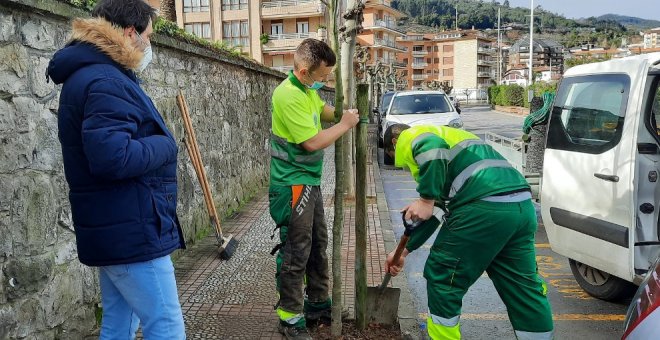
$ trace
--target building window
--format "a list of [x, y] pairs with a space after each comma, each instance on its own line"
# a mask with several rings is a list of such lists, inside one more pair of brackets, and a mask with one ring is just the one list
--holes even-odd
[[443, 52], [453, 52], [453, 45], [444, 45], [443, 48]]
[[435, 64], [439, 64], [440, 63], [440, 59], [438, 58], [434, 58], [434, 62]]
[[206, 39], [210, 39], [211, 37], [211, 30], [210, 23], [189, 23], [184, 25], [184, 28], [187, 33], [193, 34], [199, 37]]
[[209, 5], [210, 1], [211, 0], [184, 0], [184, 7], [183, 9], [184, 13], [199, 12], [208, 12], [210, 9]]
[[427, 52], [432, 52], [432, 47], [431, 46], [427, 46]]
[[443, 64], [453, 64], [453, 57], [444, 57], [443, 60]]
[[309, 22], [305, 21], [304, 22], [300, 21], [302, 22], [297, 22], [297, 33], [302, 33], [306, 34], [309, 33]]
[[404, 64], [408, 64], [408, 58], [404, 58], [403, 61]]
[[230, 10], [243, 10], [248, 8], [248, 0], [222, 0], [222, 9], [223, 11]]
[[422, 45], [415, 45], [412, 50], [414, 51], [412, 52], [423, 52], [424, 50]]
[[249, 47], [249, 28], [248, 21], [231, 21], [229, 22], [223, 22], [223, 41], [229, 45], [234, 47], [238, 46]]
[[433, 48], [434, 48], [434, 52], [439, 52], [439, 48], [436, 44]]
[[427, 58], [427, 64], [431, 64], [432, 62], [432, 58]]
[[283, 30], [283, 23], [272, 23], [271, 26], [271, 35], [281, 35], [284, 33]]
[[443, 69], [443, 76], [453, 76], [453, 69]]

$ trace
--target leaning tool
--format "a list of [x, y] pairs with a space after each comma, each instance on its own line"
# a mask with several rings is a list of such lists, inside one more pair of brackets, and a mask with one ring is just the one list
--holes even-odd
[[238, 241], [231, 234], [224, 238], [217, 212], [211, 193], [210, 188], [201, 157], [195, 134], [190, 117], [189, 110], [181, 89], [177, 97], [177, 103], [182, 115], [185, 132], [184, 143], [203, 192], [205, 204], [208, 212], [210, 221], [213, 226], [216, 233], [216, 237], [218, 242], [218, 251], [220, 258], [227, 260], [231, 258], [235, 252], [238, 245]]
[[[392, 276], [388, 271], [385, 276], [380, 286], [367, 288], [367, 295], [366, 304], [368, 312], [368, 317], [369, 323], [376, 323], [386, 325], [393, 325], [397, 323], [399, 301], [401, 292], [400, 288], [393, 288], [387, 287]], [[405, 229], [404, 234], [401, 238], [394, 253], [393, 263], [397, 263], [408, 241], [409, 237], [412, 232], [419, 224], [423, 223], [423, 221], [416, 222], [411, 224], [406, 221], [404, 211], [403, 216], [403, 222]]]

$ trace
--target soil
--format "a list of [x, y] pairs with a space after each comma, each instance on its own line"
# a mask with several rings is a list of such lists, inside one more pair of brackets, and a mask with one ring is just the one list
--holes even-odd
[[[399, 340], [403, 338], [399, 329], [398, 326], [388, 326], [377, 324], [369, 324], [367, 328], [363, 331], [358, 331], [355, 327], [354, 321], [350, 320], [345, 320], [343, 323], [341, 340], [355, 340], [359, 339], [370, 340]], [[321, 324], [310, 330], [310, 334], [314, 340], [328, 340], [333, 339], [331, 335], [331, 326]]]

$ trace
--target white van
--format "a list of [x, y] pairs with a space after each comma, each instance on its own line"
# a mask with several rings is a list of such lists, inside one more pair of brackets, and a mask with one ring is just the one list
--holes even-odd
[[549, 120], [541, 190], [542, 216], [552, 250], [569, 258], [572, 271], [577, 281], [585, 291], [596, 297], [607, 300], [615, 300], [631, 295], [639, 282], [660, 253], [660, 185], [659, 181], [660, 160], [660, 52], [574, 67], [568, 70], [561, 81]]

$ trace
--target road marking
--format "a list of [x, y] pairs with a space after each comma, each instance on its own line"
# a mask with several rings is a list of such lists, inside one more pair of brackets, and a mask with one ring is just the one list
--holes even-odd
[[[553, 314], [553, 321], [624, 321], [626, 316], [622, 314]], [[463, 313], [460, 319], [467, 320], [509, 321], [508, 314], [502, 313]], [[427, 313], [419, 313], [419, 319], [427, 319], [428, 315]]]
[[535, 244], [535, 247], [538, 248], [551, 248], [550, 245], [551, 244], [545, 243], [541, 243], [539, 244]]

